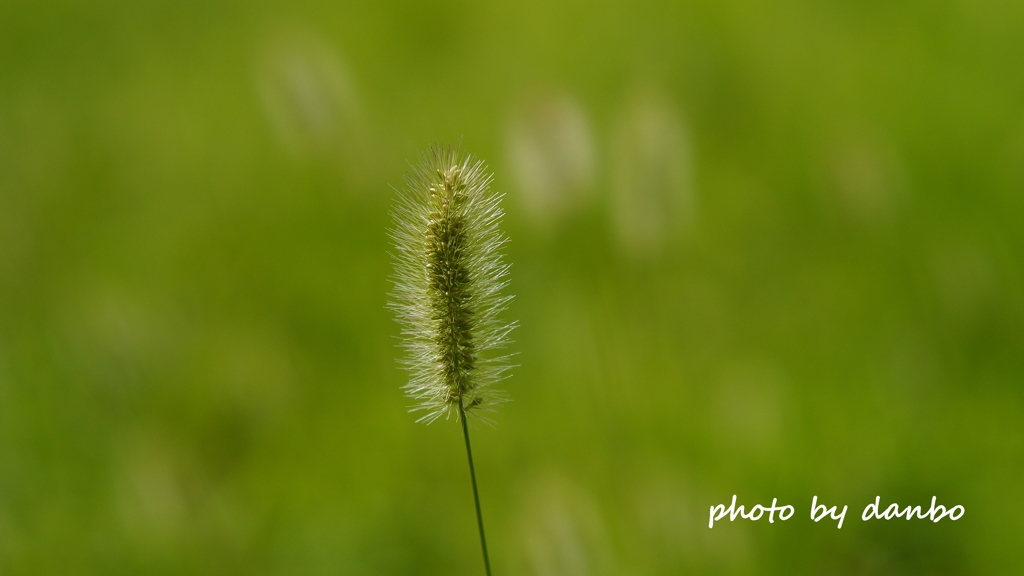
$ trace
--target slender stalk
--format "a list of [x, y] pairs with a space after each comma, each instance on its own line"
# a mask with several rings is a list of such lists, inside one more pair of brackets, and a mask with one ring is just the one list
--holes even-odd
[[462, 397], [460, 395], [459, 402], [460, 417], [462, 424], [468, 459], [479, 531], [485, 567], [486, 576], [491, 576], [488, 554], [485, 537], [480, 504], [474, 466], [466, 415]]

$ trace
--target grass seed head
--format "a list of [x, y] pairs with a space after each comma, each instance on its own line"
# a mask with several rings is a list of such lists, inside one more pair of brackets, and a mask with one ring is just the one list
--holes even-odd
[[490, 191], [491, 177], [483, 162], [448, 146], [434, 146], [423, 156], [406, 179], [406, 188], [399, 192], [391, 214], [395, 223], [390, 233], [394, 248], [394, 287], [389, 305], [400, 325], [405, 356], [401, 362], [411, 375], [404, 391], [417, 402], [411, 410], [424, 412], [419, 421], [429, 422], [459, 411], [460, 401], [466, 412], [488, 410], [506, 398], [492, 386], [509, 376], [509, 355], [504, 352], [515, 324], [501, 321], [499, 317], [512, 297], [501, 293], [507, 287], [509, 266], [503, 262], [501, 250], [507, 240], [499, 231], [502, 195]]

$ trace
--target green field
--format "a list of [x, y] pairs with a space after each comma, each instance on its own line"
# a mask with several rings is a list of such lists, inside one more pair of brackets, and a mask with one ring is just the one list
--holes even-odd
[[[517, 365], [494, 426], [474, 423], [474, 453], [494, 574], [532, 576], [1017, 574], [1024, 572], [1024, 75], [1024, 2], [726, 1], [719, 2], [167, 2], [8, 0], [0, 2], [0, 575], [483, 575], [459, 423], [416, 424], [401, 390], [397, 326], [388, 310], [390, 204], [411, 163], [432, 143], [454, 143], [487, 161], [505, 201]], [[878, 495], [883, 503], [964, 505], [962, 520], [862, 522], [861, 510]], [[747, 506], [778, 501], [797, 507], [791, 521], [707, 523], [708, 508], [735, 495]], [[807, 518], [812, 497], [851, 507], [842, 529]]]

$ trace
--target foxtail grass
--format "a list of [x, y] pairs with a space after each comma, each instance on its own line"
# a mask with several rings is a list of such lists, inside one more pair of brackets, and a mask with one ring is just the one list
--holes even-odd
[[495, 386], [509, 376], [510, 355], [505, 352], [514, 324], [499, 319], [512, 297], [503, 293], [508, 283], [509, 264], [504, 263], [501, 251], [507, 240], [499, 229], [502, 195], [490, 190], [492, 178], [483, 162], [450, 147], [434, 146], [424, 155], [406, 178], [406, 188], [399, 192], [392, 211], [394, 226], [390, 232], [393, 248], [394, 273], [389, 305], [401, 327], [404, 357], [400, 362], [410, 375], [404, 390], [415, 403], [409, 410], [420, 415], [417, 421], [428, 423], [454, 415], [462, 423], [486, 573], [491, 576], [469, 433], [468, 416], [480, 417], [507, 399]]

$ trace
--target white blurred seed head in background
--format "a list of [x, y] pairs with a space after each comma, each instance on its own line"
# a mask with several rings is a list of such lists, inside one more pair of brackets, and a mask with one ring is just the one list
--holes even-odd
[[691, 143], [685, 125], [671, 102], [656, 90], [637, 91], [629, 98], [616, 124], [611, 149], [612, 175], [612, 222], [622, 248], [636, 257], [655, 254], [670, 238], [692, 226], [695, 216], [695, 200], [692, 185]]
[[520, 519], [524, 547], [523, 551], [528, 568], [525, 573], [537, 576], [597, 576], [612, 573], [611, 544], [608, 539], [606, 524], [599, 509], [585, 489], [559, 474], [548, 474], [535, 480], [530, 490], [523, 495], [522, 515]]
[[518, 200], [532, 220], [542, 226], [547, 226], [583, 206], [592, 199], [595, 163], [593, 137], [589, 121], [583, 109], [575, 99], [564, 93], [537, 95], [515, 110], [509, 123], [507, 148]]
[[835, 203], [842, 213], [854, 221], [862, 224], [875, 225], [890, 221], [909, 197], [906, 172], [897, 149], [893, 143], [875, 130], [863, 125], [855, 125], [840, 132], [826, 148], [823, 170], [824, 174], [824, 187], [830, 203]]
[[292, 32], [279, 36], [268, 45], [257, 64], [257, 78], [259, 93], [271, 125], [287, 150], [297, 157], [317, 156], [331, 158], [343, 156], [353, 148], [362, 121], [351, 76], [338, 52], [327, 40], [309, 32]]
[[749, 456], [773, 454], [783, 441], [787, 416], [791, 416], [787, 399], [787, 381], [782, 372], [771, 361], [748, 359], [726, 366], [723, 370], [720, 383], [716, 386], [717, 414], [713, 421], [713, 435], [725, 449]]

